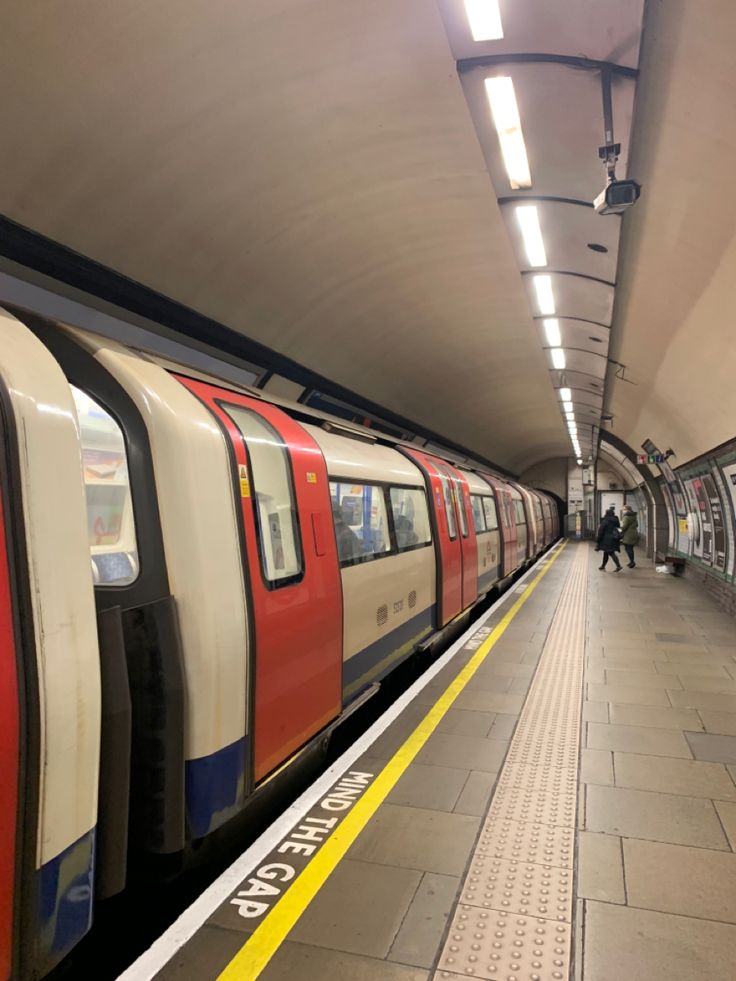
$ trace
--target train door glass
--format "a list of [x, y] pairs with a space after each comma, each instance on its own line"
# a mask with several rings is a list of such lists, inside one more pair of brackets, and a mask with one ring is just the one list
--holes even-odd
[[398, 550], [402, 551], [430, 544], [432, 540], [432, 536], [425, 492], [419, 488], [390, 487], [390, 500]]
[[251, 497], [253, 503], [262, 571], [266, 581], [273, 588], [297, 581], [303, 572], [302, 554], [293, 488], [286, 446], [281, 438], [269, 424], [248, 409], [230, 405], [224, 408], [244, 437], [250, 459], [253, 482]]
[[[445, 511], [448, 528], [448, 533], [450, 540], [455, 540], [457, 536], [457, 529], [453, 501], [453, 494], [450, 479], [439, 467], [437, 468], [442, 487]], [[465, 534], [468, 534], [466, 528]]]
[[464, 538], [468, 538], [468, 527], [465, 508], [465, 504], [463, 492], [463, 487], [461, 483], [457, 478], [453, 478], [456, 495], [457, 505], [460, 523], [461, 534]]
[[127, 455], [122, 430], [113, 417], [93, 399], [78, 388], [71, 386], [76, 408], [81, 438], [82, 464], [85, 489], [89, 543], [94, 583], [101, 586], [124, 586], [136, 581], [139, 569], [135, 524], [129, 479]]

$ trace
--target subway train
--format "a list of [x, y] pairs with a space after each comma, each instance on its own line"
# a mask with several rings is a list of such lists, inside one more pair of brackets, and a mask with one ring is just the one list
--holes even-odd
[[222, 380], [94, 334], [18, 311], [0, 310], [0, 857], [0, 981], [42, 978], [70, 952], [91, 927], [95, 903], [124, 891], [130, 855], [179, 856], [231, 823], [257, 791], [361, 704], [400, 662], [431, 647], [493, 589], [500, 589], [559, 536], [558, 513], [552, 498], [490, 473], [463, 469], [419, 447]]

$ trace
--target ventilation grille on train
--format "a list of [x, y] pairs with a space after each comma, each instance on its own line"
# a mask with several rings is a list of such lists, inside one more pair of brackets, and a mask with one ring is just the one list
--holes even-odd
[[409, 593], [408, 600], [408, 605], [411, 609], [416, 606], [417, 598], [417, 594], [415, 590], [413, 590]]
[[383, 626], [387, 623], [388, 617], [388, 607], [384, 604], [377, 609], [376, 618], [377, 624], [379, 627]]

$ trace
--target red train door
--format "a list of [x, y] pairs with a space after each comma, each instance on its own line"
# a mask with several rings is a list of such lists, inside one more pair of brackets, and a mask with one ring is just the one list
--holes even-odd
[[459, 536], [451, 479], [439, 469], [440, 461], [420, 451], [404, 447], [398, 447], [419, 466], [426, 478], [433, 510], [436, 544], [435, 550], [437, 566], [437, 624], [440, 628], [449, 622], [463, 610], [463, 573], [462, 548]]
[[460, 535], [462, 562], [462, 608], [466, 609], [476, 601], [478, 596], [477, 555], [477, 543], [470, 502], [470, 494], [467, 480], [459, 470], [449, 464], [443, 462], [438, 464], [440, 468], [452, 481]]
[[322, 452], [309, 434], [280, 409], [261, 401], [181, 376], [179, 380], [205, 403], [220, 422], [230, 441], [237, 470], [237, 493], [241, 503], [255, 639], [255, 666], [251, 674], [253, 717], [250, 724], [255, 781], [260, 781], [342, 711], [342, 592], [330, 500], [327, 470]]

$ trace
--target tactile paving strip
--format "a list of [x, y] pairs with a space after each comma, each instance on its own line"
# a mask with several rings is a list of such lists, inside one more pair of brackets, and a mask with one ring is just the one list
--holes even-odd
[[495, 981], [561, 981], [570, 975], [573, 902], [573, 872], [585, 634], [585, 616], [588, 549], [577, 548], [549, 633], [472, 859], [439, 963], [435, 978], [479, 977]]

